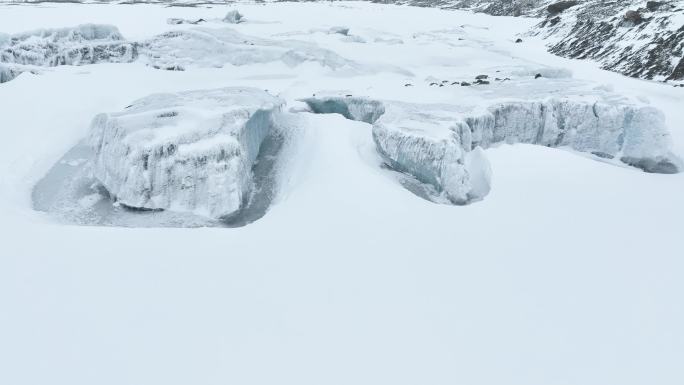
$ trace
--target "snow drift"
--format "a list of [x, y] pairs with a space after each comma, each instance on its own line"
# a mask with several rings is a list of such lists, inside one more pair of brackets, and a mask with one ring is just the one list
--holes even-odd
[[671, 137], [665, 126], [663, 114], [654, 108], [639, 106], [553, 97], [543, 101], [509, 101], [496, 103], [481, 111], [476, 108], [439, 104], [416, 104], [387, 101], [382, 102], [358, 97], [323, 96], [324, 97], [303, 99], [315, 113], [339, 113], [350, 119], [364, 121], [373, 125], [372, 131], [377, 150], [390, 167], [413, 176], [422, 182], [433, 186], [455, 204], [464, 204], [481, 199], [489, 192], [489, 165], [481, 150], [502, 143], [525, 143], [557, 148], [566, 148], [608, 159], [613, 159], [652, 173], [676, 173], [681, 171], [681, 161], [671, 153]]
[[90, 142], [95, 151], [94, 174], [112, 196], [126, 206], [143, 209], [166, 209], [179, 212], [188, 212], [216, 219], [230, 216], [238, 211], [249, 197], [253, 184], [251, 171], [262, 143], [272, 130], [274, 115], [280, 110], [281, 100], [263, 91], [250, 88], [226, 88], [214, 90], [191, 91], [172, 94], [155, 94], [139, 100], [121, 112], [97, 115], [92, 122]]

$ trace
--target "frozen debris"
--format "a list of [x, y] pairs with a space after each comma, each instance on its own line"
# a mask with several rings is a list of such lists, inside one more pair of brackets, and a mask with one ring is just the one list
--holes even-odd
[[223, 22], [232, 24], [236, 24], [240, 23], [244, 21], [244, 17], [239, 11], [235, 10], [232, 10], [227, 13], [223, 19]]
[[0, 62], [39, 66], [80, 65], [107, 62], [121, 63], [134, 61], [138, 57], [137, 44], [125, 41], [116, 27], [108, 25], [85, 24], [72, 28], [44, 29], [12, 35], [0, 36]]
[[200, 23], [204, 22], [207, 20], [200, 18], [201, 19], [192, 20], [180, 18], [168, 18], [167, 20], [167, 24], [174, 25], [189, 24], [196, 25]]
[[289, 66], [294, 67], [306, 62], [316, 62], [323, 66], [334, 70], [343, 69], [357, 69], [357, 64], [338, 55], [332, 51], [321, 48], [314, 44], [292, 40], [271, 40], [241, 34], [230, 28], [215, 29], [205, 28], [195, 28], [184, 31], [170, 31], [157, 36], [141, 44], [141, 51], [146, 57], [150, 66], [163, 69], [183, 69], [191, 66], [204, 67], [222, 67], [227, 64], [238, 66], [273, 62], [280, 61]]
[[194, 214], [217, 219], [227, 217], [239, 211], [249, 197], [252, 190], [252, 169], [263, 141], [271, 133], [275, 117], [283, 104], [281, 100], [261, 90], [250, 88], [223, 88], [225, 89], [193, 91], [170, 94], [155, 94], [139, 100], [121, 112], [98, 115], [93, 119], [89, 141], [95, 152], [94, 175], [117, 201], [128, 207], [143, 209], [161, 209]]
[[653, 173], [676, 173], [682, 171], [682, 163], [671, 151], [671, 137], [665, 126], [663, 114], [654, 108], [598, 100], [576, 100], [569, 98], [554, 97], [541, 101], [510, 101], [495, 103], [483, 110], [476, 106], [467, 106], [416, 104], [374, 100], [356, 97], [324, 96], [304, 100], [315, 113], [339, 113], [350, 119], [363, 121], [373, 125], [372, 132], [378, 151], [388, 165], [394, 169], [412, 175], [421, 182], [431, 185], [455, 204], [463, 204], [482, 199], [489, 190], [489, 166], [487, 160], [479, 151], [501, 143], [523, 143], [569, 149], [610, 159]]
[[336, 27], [331, 27], [327, 32], [330, 34], [338, 34], [346, 36], [349, 36], [350, 28], [348, 27], [338, 26], [334, 26]]

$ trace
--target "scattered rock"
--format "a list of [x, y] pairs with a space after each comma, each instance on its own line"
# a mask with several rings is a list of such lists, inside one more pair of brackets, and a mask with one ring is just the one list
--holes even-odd
[[429, 86], [438, 86], [439, 84], [435, 82], [433, 82], [429, 84], [431, 85]]
[[524, 41], [520, 38], [519, 38], [514, 42], [517, 43], [521, 43]]
[[667, 3], [660, 1], [648, 1], [646, 7], [649, 11], [653, 12], [661, 8], [661, 6], [665, 5]]
[[411, 87], [414, 85], [410, 83], [407, 83], [403, 86], [406, 87]]
[[535, 79], [538, 79], [543, 77], [541, 73], [540, 75], [539, 73], [535, 75]]
[[467, 82], [461, 82], [460, 85], [463, 86], [471, 86], [471, 83]]
[[487, 75], [479, 75], [474, 78], [477, 80], [482, 80], [487, 79], [490, 77]]
[[490, 83], [489, 81], [481, 79], [478, 79], [475, 83], [475, 84], [484, 85], [489, 85]]

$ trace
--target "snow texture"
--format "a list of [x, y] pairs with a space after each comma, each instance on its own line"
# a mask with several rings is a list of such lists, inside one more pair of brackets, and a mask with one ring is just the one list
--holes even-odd
[[43, 29], [11, 35], [0, 36], [0, 62], [39, 66], [78, 65], [91, 64], [105, 62], [130, 62], [136, 59], [138, 55], [136, 43], [126, 42], [116, 27], [110, 25], [84, 24], [73, 28]]
[[182, 31], [171, 31], [155, 37], [143, 44], [143, 51], [148, 56], [149, 64], [155, 68], [173, 70], [183, 70], [189, 66], [194, 65], [200, 67], [222, 67], [227, 64], [239, 66], [280, 61], [291, 67], [307, 62], [315, 62], [323, 66], [334, 70], [346, 68], [353, 69], [357, 67], [355, 63], [340, 56], [332, 51], [321, 48], [314, 44], [291, 40], [278, 41], [244, 35], [230, 28], [217, 29], [203, 28], [198, 28]]
[[472, 108], [440, 104], [417, 104], [388, 101], [381, 102], [358, 97], [323, 96], [304, 100], [314, 113], [338, 113], [349, 119], [363, 121], [373, 125], [373, 136], [378, 151], [388, 165], [396, 170], [410, 174], [420, 181], [431, 185], [455, 204], [463, 204], [482, 199], [490, 190], [490, 174], [488, 162], [480, 151], [501, 143], [525, 143], [557, 148], [567, 148], [606, 159], [614, 159], [651, 173], [678, 173], [682, 168], [682, 162], [671, 152], [672, 142], [661, 112], [652, 107], [616, 104], [596, 100], [592, 101], [553, 97], [542, 101], [511, 101], [496, 103], [479, 112], [477, 107]]
[[193, 91], [170, 94], [155, 94], [139, 100], [121, 112], [97, 115], [92, 122], [90, 141], [95, 150], [94, 175], [120, 203], [130, 207], [144, 209], [166, 209], [179, 212], [190, 212], [212, 218], [223, 218], [237, 212], [249, 197], [252, 186], [251, 170], [263, 141], [271, 131], [275, 114], [279, 111], [282, 101], [261, 90], [249, 88], [225, 88], [213, 90]]

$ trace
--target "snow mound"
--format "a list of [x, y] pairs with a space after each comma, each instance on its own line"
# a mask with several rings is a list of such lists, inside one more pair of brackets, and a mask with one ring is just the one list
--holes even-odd
[[44, 29], [11, 35], [0, 36], [0, 62], [40, 66], [77, 65], [91, 64], [103, 62], [130, 62], [138, 58], [137, 44], [125, 41], [116, 27], [109, 25], [85, 24], [76, 27], [55, 29]]
[[291, 67], [307, 62], [316, 62], [322, 66], [335, 70], [346, 68], [351, 69], [357, 68], [357, 64], [338, 55], [332, 51], [321, 48], [314, 44], [292, 40], [277, 41], [244, 35], [230, 28], [216, 29], [200, 28], [181, 31], [172, 31], [159, 35], [144, 43], [142, 49], [147, 56], [151, 66], [162, 69], [181, 70], [193, 65], [200, 67], [222, 67], [227, 64], [239, 66], [280, 61]]
[[357, 97], [324, 96], [304, 100], [315, 113], [339, 113], [350, 119], [364, 121], [373, 125], [372, 133], [378, 151], [388, 165], [395, 170], [412, 175], [421, 182], [431, 185], [454, 204], [466, 204], [483, 198], [490, 191], [490, 174], [488, 161], [480, 151], [502, 143], [525, 143], [557, 148], [565, 148], [633, 166], [652, 173], [676, 173], [682, 170], [682, 163], [671, 151], [672, 142], [661, 112], [651, 107], [612, 103], [600, 100], [578, 100], [570, 98], [553, 97], [540, 101], [501, 101], [483, 109], [477, 106], [459, 106], [443, 104], [416, 104], [391, 101], [380, 101]]
[[111, 195], [125, 206], [142, 209], [161, 209], [194, 214], [219, 219], [237, 213], [249, 197], [253, 184], [251, 171], [263, 141], [270, 133], [274, 124], [274, 116], [280, 109], [283, 101], [263, 91], [250, 88], [225, 88], [214, 90], [191, 91], [172, 94], [155, 94], [137, 101], [121, 112], [97, 115], [92, 122], [89, 142], [95, 151], [94, 174]]

